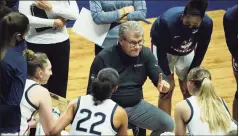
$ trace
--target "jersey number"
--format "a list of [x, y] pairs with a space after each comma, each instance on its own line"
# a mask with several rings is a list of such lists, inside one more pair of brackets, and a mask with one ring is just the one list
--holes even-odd
[[[92, 124], [90, 128], [90, 129], [89, 133], [97, 135], [101, 135], [101, 132], [96, 131], [95, 132], [94, 127], [103, 123], [104, 123], [106, 116], [106, 115], [100, 112], [98, 112], [94, 114], [95, 117], [99, 117], [97, 116], [101, 117], [101, 120]], [[89, 110], [87, 109], [83, 109], [79, 112], [82, 113], [87, 113], [87, 116], [84, 118], [78, 121], [76, 128], [76, 130], [80, 131], [87, 132], [87, 129], [85, 128], [80, 127], [80, 124], [90, 119], [92, 114], [93, 113]]]

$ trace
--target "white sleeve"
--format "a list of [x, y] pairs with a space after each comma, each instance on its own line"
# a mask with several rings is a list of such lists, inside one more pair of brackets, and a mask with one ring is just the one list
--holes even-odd
[[54, 19], [46, 19], [32, 16], [31, 13], [30, 7], [33, 2], [34, 1], [30, 1], [20, 0], [19, 3], [19, 8], [18, 6], [19, 12], [20, 12], [28, 17], [29, 21], [31, 27], [36, 28], [49, 27], [53, 27], [54, 25]]
[[72, 20], [77, 20], [77, 19], [79, 15], [79, 11], [77, 3], [75, 0], [64, 0], [66, 1], [62, 1], [60, 2], [64, 2], [64, 7], [56, 5], [52, 5], [52, 10], [51, 12], [58, 15], [59, 16], [64, 17], [62, 18], [69, 20], [67, 19]]

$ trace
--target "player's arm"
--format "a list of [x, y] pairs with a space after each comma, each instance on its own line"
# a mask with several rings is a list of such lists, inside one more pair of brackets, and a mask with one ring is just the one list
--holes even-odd
[[40, 99], [39, 104], [39, 117], [40, 117], [39, 119], [40, 123], [42, 126], [43, 130], [46, 135], [49, 135], [52, 128], [54, 127], [55, 123], [54, 117], [52, 113], [52, 101], [48, 90], [47, 89], [40, 86], [35, 86], [40, 88], [34, 88], [38, 90], [39, 90], [40, 94], [38, 94]]
[[193, 68], [196, 67], [200, 66], [203, 60], [209, 45], [211, 38], [213, 27], [213, 23], [211, 19], [207, 21], [204, 25], [202, 29], [203, 30], [199, 30], [199, 38], [200, 38], [197, 45], [195, 52], [195, 55], [193, 59], [192, 63], [188, 72]]
[[[159, 75], [160, 73], [163, 73], [163, 72], [159, 65], [158, 64], [158, 63], [155, 57], [151, 51], [147, 48], [144, 48], [144, 59], [146, 62], [145, 61], [146, 67], [146, 71], [147, 75], [155, 86], [157, 87], [158, 83]], [[163, 80], [168, 81], [167, 75], [166, 77], [164, 74], [162, 74], [163, 76]]]
[[165, 75], [168, 76], [171, 74], [169, 67], [169, 65], [167, 57], [167, 50], [171, 44], [172, 42], [171, 37], [172, 37], [169, 30], [168, 26], [165, 20], [160, 18], [159, 22], [154, 26], [154, 30], [151, 30], [151, 36], [153, 44], [155, 44], [157, 48], [158, 65], [159, 65]]
[[115, 127], [118, 131], [117, 136], [126, 136], [129, 134], [127, 133], [128, 127], [128, 117], [126, 112], [122, 107], [118, 106], [115, 112], [114, 116], [113, 123]]
[[227, 46], [234, 59], [236, 59], [237, 62], [238, 54], [238, 29], [234, 27], [236, 23], [235, 24], [236, 20], [231, 19], [229, 15], [226, 13], [223, 18], [223, 22], [224, 30]]
[[72, 121], [74, 117], [75, 110], [77, 105], [77, 98], [76, 100], [72, 100], [68, 105], [66, 111], [60, 116], [55, 125], [51, 131], [50, 134], [52, 135], [56, 135], [60, 134], [60, 132], [66, 128]]
[[182, 108], [183, 104], [181, 101], [180, 103], [176, 104], [175, 109], [174, 115], [175, 125], [175, 135], [182, 136], [182, 135], [186, 135], [186, 126], [185, 124], [182, 116], [183, 110]]

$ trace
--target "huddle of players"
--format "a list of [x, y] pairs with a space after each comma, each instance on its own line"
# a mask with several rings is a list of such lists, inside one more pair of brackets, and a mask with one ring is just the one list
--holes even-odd
[[[184, 95], [185, 100], [177, 104], [175, 111], [176, 134], [186, 134], [186, 124], [191, 134], [200, 134], [203, 132], [213, 134], [224, 134], [231, 128], [230, 115], [224, 106], [224, 101], [216, 95], [211, 82], [211, 76], [208, 70], [194, 67], [200, 66], [209, 44], [212, 31], [212, 21], [205, 13], [208, 4], [201, 1], [193, 3], [193, 0], [184, 8], [175, 7], [168, 10], [155, 21], [151, 29], [152, 49], [163, 72], [169, 79], [168, 84], [160, 74], [157, 80], [160, 93], [159, 107], [170, 114], [171, 110], [171, 97], [175, 85], [173, 76], [174, 66], [179, 79], [180, 87]], [[120, 106], [110, 99], [112, 94], [117, 95], [117, 91], [121, 86], [121, 78], [122, 72], [112, 66], [102, 66], [107, 60], [104, 56], [107, 51], [104, 51], [96, 57], [91, 67], [90, 80], [90, 90], [88, 95], [79, 97], [77, 100], [73, 100], [68, 106], [66, 110], [55, 123], [52, 113], [51, 100], [48, 90], [40, 85], [47, 83], [51, 73], [51, 64], [46, 55], [42, 53], [34, 53], [27, 49], [24, 54], [27, 61], [27, 72], [28, 78], [21, 103], [22, 121], [20, 134], [27, 134], [33, 125], [29, 123], [34, 112], [38, 110], [40, 117], [40, 123], [42, 124], [45, 134], [57, 134], [69, 124], [72, 123], [71, 135], [80, 135], [84, 134], [101, 135], [127, 135], [128, 123], [128, 119], [127, 112]], [[234, 71], [237, 72], [237, 52], [235, 53], [237, 46], [237, 32], [235, 32], [237, 25], [237, 5], [226, 13], [224, 17], [224, 25], [226, 38], [229, 49], [232, 54]], [[142, 55], [142, 47], [143, 43], [139, 41], [129, 44], [138, 50], [129, 51], [131, 56], [134, 57]], [[97, 70], [92, 70], [94, 62], [100, 63], [101, 58], [101, 67]], [[130, 24], [136, 24], [129, 21], [123, 24], [121, 28]], [[124, 45], [125, 39], [119, 39], [119, 45]], [[198, 122], [203, 127], [203, 131], [198, 129]], [[14, 14], [21, 18], [25, 18], [21, 15], [16, 15], [16, 13], [11, 13], [8, 17]], [[218, 120], [214, 119], [215, 114], [219, 113]], [[233, 111], [237, 111], [237, 102], [235, 107], [233, 107]], [[213, 97], [205, 99], [207, 95]], [[92, 73], [92, 71], [96, 71], [99, 73]], [[115, 59], [111, 57], [111, 62]], [[108, 51], [109, 54], [115, 53]], [[199, 114], [201, 109], [202, 116]], [[188, 98], [191, 94], [193, 96]], [[92, 77], [92, 74], [96, 75]]]

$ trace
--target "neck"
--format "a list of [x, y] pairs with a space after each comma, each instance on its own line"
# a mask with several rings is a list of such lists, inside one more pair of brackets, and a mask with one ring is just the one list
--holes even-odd
[[136, 63], [137, 59], [137, 57], [132, 57], [126, 54], [122, 48], [122, 45], [119, 43], [118, 42], [117, 49], [117, 50], [122, 61], [124, 63], [127, 65], [128, 64], [132, 64]]
[[35, 78], [29, 78], [32, 80], [39, 84], [40, 84], [40, 80]]

